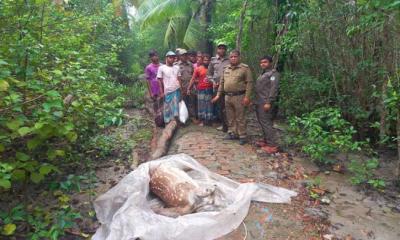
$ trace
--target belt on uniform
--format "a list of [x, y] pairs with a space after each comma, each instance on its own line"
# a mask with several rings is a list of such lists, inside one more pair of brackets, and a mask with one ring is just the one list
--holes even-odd
[[243, 91], [231, 92], [224, 92], [225, 95], [230, 96], [236, 96], [243, 95], [247, 92], [244, 90]]

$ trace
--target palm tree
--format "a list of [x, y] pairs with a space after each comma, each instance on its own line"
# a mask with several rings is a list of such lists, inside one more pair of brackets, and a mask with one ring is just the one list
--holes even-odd
[[168, 22], [168, 26], [164, 38], [164, 45], [171, 48], [186, 46], [187, 48], [203, 50], [209, 50], [210, 45], [207, 36], [207, 29], [210, 23], [212, 7], [214, 0], [136, 0], [131, 2], [138, 10], [137, 18], [141, 21], [141, 28], [143, 29], [149, 26], [155, 26], [163, 22]]

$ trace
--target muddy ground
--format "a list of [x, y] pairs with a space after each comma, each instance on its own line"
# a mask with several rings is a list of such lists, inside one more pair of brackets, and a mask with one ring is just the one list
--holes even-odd
[[[294, 198], [291, 204], [274, 204], [252, 203], [248, 216], [240, 227], [220, 240], [253, 239], [271, 239], [275, 240], [294, 239], [366, 239], [389, 240], [400, 239], [400, 193], [393, 191], [388, 194], [373, 190], [356, 187], [350, 184], [348, 174], [322, 170], [313, 164], [304, 156], [293, 149], [285, 147], [280, 154], [268, 155], [250, 144], [241, 147], [238, 143], [221, 140], [224, 135], [213, 127], [201, 127], [191, 124], [185, 127], [180, 127], [173, 138], [169, 153], [187, 153], [211, 170], [240, 182], [260, 182], [288, 188], [298, 192], [298, 196]], [[113, 148], [106, 158], [101, 158], [90, 167], [95, 175], [90, 183], [83, 181], [81, 192], [69, 194], [74, 208], [80, 211], [83, 218], [77, 222], [77, 228], [69, 229], [64, 239], [89, 239], [99, 225], [96, 219], [92, 204], [96, 197], [110, 189], [139, 164], [149, 159], [152, 147], [152, 135], [161, 131], [154, 131], [151, 115], [145, 110], [126, 110], [126, 124], [107, 130], [104, 134], [111, 137]], [[36, 201], [47, 201], [50, 210], [52, 204], [56, 204], [37, 189], [32, 189], [31, 194], [24, 197]], [[254, 117], [250, 115], [248, 126], [252, 141], [261, 135]], [[389, 176], [393, 160], [388, 156], [381, 166], [380, 174]], [[325, 193], [318, 199], [311, 198], [309, 193], [318, 178], [318, 189], [322, 189]], [[77, 175], [87, 170], [87, 168], [70, 169]], [[321, 203], [321, 197], [328, 199], [328, 203]], [[13, 195], [5, 198], [17, 200]]]
[[[253, 203], [249, 211], [249, 215], [241, 226], [230, 234], [220, 239], [274, 239], [278, 240], [289, 239], [368, 239], [387, 240], [400, 239], [400, 214], [396, 209], [400, 196], [391, 199], [376, 191], [366, 191], [350, 184], [348, 174], [337, 173], [332, 171], [321, 170], [300, 153], [290, 149], [285, 149], [281, 154], [267, 155], [250, 144], [243, 146], [230, 142], [224, 142], [222, 138], [224, 134], [213, 127], [201, 127], [191, 124], [184, 127], [180, 127], [172, 141], [169, 154], [180, 153], [187, 153], [212, 170], [220, 174], [242, 182], [255, 181], [288, 188], [296, 191], [300, 194], [289, 204], [273, 204]], [[96, 195], [103, 193], [115, 184], [137, 164], [148, 159], [151, 145], [149, 140], [147, 147], [142, 146], [133, 151], [129, 161], [124, 163], [111, 160], [108, 165], [100, 166], [96, 172], [99, 181], [96, 190]], [[329, 200], [329, 204], [311, 198], [309, 194], [310, 187], [316, 178], [319, 183], [318, 187], [327, 191], [324, 195]], [[254, 116], [250, 116], [248, 129], [253, 140], [259, 137], [258, 125], [255, 121]], [[129, 127], [122, 127], [123, 131], [129, 131]]]

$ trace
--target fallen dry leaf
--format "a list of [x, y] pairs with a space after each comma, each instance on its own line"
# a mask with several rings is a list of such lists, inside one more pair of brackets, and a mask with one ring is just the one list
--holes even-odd
[[319, 188], [311, 188], [311, 190], [312, 192], [317, 194], [321, 196], [325, 194], [327, 191], [325, 189]]

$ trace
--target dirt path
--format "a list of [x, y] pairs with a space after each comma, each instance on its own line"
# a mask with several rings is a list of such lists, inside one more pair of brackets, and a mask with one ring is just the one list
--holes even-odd
[[[212, 128], [191, 125], [179, 129], [173, 141], [169, 154], [184, 153], [190, 155], [212, 171], [241, 182], [254, 181], [284, 187], [298, 192], [299, 196], [293, 199], [292, 204], [275, 204], [253, 203], [245, 222], [246, 228], [242, 225], [235, 231], [219, 240], [233, 240], [244, 239], [247, 233], [247, 239], [277, 239], [318, 239], [389, 240], [400, 239], [400, 214], [398, 208], [400, 204], [400, 194], [396, 201], [389, 201], [376, 192], [368, 195], [349, 183], [350, 176], [333, 172], [326, 174], [309, 161], [295, 153], [290, 154], [284, 153], [272, 156], [264, 154], [251, 145], [240, 146], [236, 141], [222, 140], [224, 134]], [[330, 203], [322, 206], [320, 201], [311, 199], [307, 187], [318, 178], [319, 188], [327, 190], [326, 196]], [[257, 125], [250, 116], [249, 131], [253, 139], [259, 134]]]
[[312, 220], [305, 217], [304, 209], [308, 203], [308, 197], [305, 193], [305, 189], [301, 183], [303, 173], [303, 169], [300, 167], [286, 154], [275, 156], [267, 156], [256, 152], [256, 149], [250, 145], [241, 146], [236, 142], [222, 140], [224, 134], [211, 128], [194, 126], [194, 125], [179, 129], [168, 154], [181, 153], [185, 153], [190, 155], [212, 171], [241, 182], [250, 182], [254, 181], [272, 184], [278, 186], [289, 188], [298, 192], [299, 196], [294, 199], [291, 204], [275, 204], [253, 203], [249, 213], [243, 224], [235, 231], [220, 240], [235, 240], [244, 239], [247, 233], [247, 239], [280, 239], [320, 239], [320, 234], [321, 226], [313, 221], [302, 221], [305, 219]]
[[[367, 196], [348, 183], [348, 176], [331, 172], [329, 175], [320, 172], [318, 168], [304, 158], [294, 153], [290, 154], [284, 153], [272, 156], [261, 152], [251, 145], [240, 146], [237, 142], [223, 140], [224, 133], [218, 131], [211, 127], [201, 127], [194, 125], [178, 128], [170, 147], [168, 154], [187, 153], [212, 171], [241, 182], [261, 182], [283, 187], [296, 191], [299, 195], [292, 199], [292, 204], [276, 204], [252, 203], [249, 213], [243, 224], [233, 232], [218, 240], [239, 240], [243, 239], [264, 240], [284, 240], [288, 239], [305, 240], [321, 239], [386, 240], [400, 239], [400, 213], [392, 211], [392, 205], [379, 196]], [[128, 123], [116, 131], [122, 134], [122, 139], [136, 139], [143, 143], [136, 146], [128, 161], [121, 161], [114, 159], [98, 167], [96, 173], [99, 181], [96, 185], [96, 195], [103, 193], [113, 186], [124, 176], [131, 171], [132, 167], [148, 157], [150, 150], [150, 141], [149, 136], [143, 136], [147, 139], [143, 142], [143, 137], [138, 131], [141, 127], [133, 117]], [[307, 187], [318, 175], [320, 179], [320, 187], [329, 191], [330, 205], [322, 205], [310, 198]], [[253, 116], [249, 116], [248, 128], [252, 138], [256, 138], [260, 133]], [[96, 223], [90, 221], [93, 231]], [[79, 225], [89, 226], [88, 222]], [[135, 116], [136, 112], [129, 115]], [[146, 132], [151, 131], [147, 128]]]

